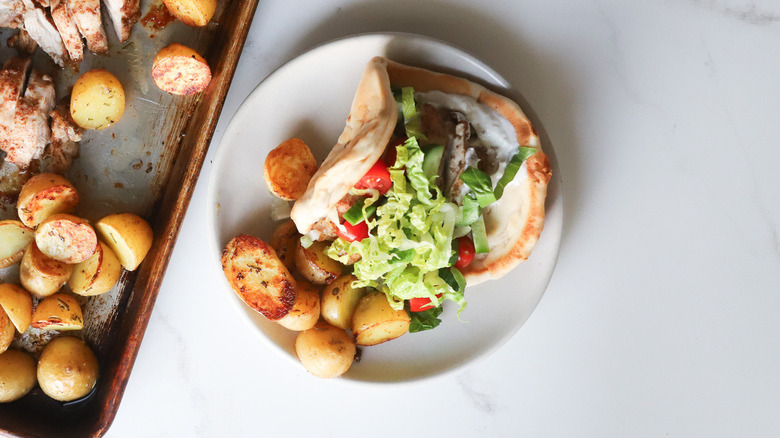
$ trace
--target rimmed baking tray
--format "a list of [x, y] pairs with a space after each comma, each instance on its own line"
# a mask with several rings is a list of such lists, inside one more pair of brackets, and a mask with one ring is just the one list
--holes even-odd
[[[213, 20], [205, 28], [195, 29], [176, 22], [160, 30], [136, 24], [130, 39], [126, 43], [110, 40], [110, 56], [88, 56], [78, 70], [58, 68], [39, 50], [33, 58], [33, 67], [54, 76], [58, 99], [67, 95], [76, 77], [91, 68], [105, 68], [120, 78], [127, 95], [127, 107], [121, 121], [108, 130], [87, 132], [82, 140], [80, 156], [66, 175], [76, 186], [82, 200], [76, 213], [93, 221], [107, 214], [130, 211], [149, 219], [156, 236], [151, 251], [137, 272], [125, 274], [116, 287], [106, 294], [97, 297], [79, 298], [84, 310], [85, 327], [77, 336], [83, 337], [96, 353], [100, 366], [100, 377], [94, 392], [84, 399], [69, 403], [60, 403], [46, 397], [38, 387], [19, 401], [0, 405], [0, 434], [30, 437], [101, 436], [108, 430], [115, 416], [146, 328], [181, 225], [258, 4], [258, 0], [221, 0]], [[212, 69], [213, 79], [206, 91], [197, 96], [183, 98], [160, 92], [151, 81], [151, 62], [158, 49], [174, 41], [189, 45], [203, 54]], [[13, 345], [37, 354], [50, 335], [29, 331]], [[4, 199], [0, 204], [0, 219], [14, 217], [13, 200]], [[8, 268], [0, 272], [1, 281], [18, 281], [18, 268]], [[142, 1], [141, 14], [145, 15], [160, 2]], [[13, 54], [4, 48], [0, 53], [0, 60], [4, 61]], [[14, 32], [5, 30], [0, 35], [5, 39]]]

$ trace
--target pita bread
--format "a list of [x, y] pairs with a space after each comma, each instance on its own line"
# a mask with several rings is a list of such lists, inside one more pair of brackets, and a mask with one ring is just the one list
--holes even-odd
[[466, 95], [491, 108], [508, 120], [514, 128], [520, 146], [536, 147], [537, 152], [526, 160], [512, 183], [507, 186], [501, 199], [484, 210], [490, 253], [478, 254], [470, 265], [462, 270], [469, 285], [501, 277], [530, 256], [543, 228], [545, 213], [544, 206], [547, 186], [552, 174], [549, 160], [542, 150], [539, 138], [528, 119], [516, 103], [466, 79], [397, 63], [377, 56], [367, 66], [354, 99], [346, 127], [337, 144], [309, 183], [306, 193], [295, 203], [291, 216], [301, 233], [308, 233], [314, 223], [328, 214], [381, 156], [392, 135], [397, 119], [397, 108], [389, 86], [413, 87], [416, 92], [440, 91], [445, 93]]

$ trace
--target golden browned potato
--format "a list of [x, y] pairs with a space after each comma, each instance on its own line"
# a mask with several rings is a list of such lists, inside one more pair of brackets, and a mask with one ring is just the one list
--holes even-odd
[[10, 349], [0, 355], [0, 403], [11, 402], [21, 398], [30, 392], [34, 387], [36, 383], [36, 364], [34, 359], [26, 353], [18, 350]]
[[0, 353], [4, 352], [8, 349], [12, 342], [14, 338], [15, 334], [15, 328], [13, 323], [9, 317], [4, 310], [0, 309]]
[[354, 310], [352, 328], [356, 343], [365, 346], [376, 345], [399, 337], [408, 332], [410, 324], [410, 318], [405, 310], [394, 310], [388, 302], [385, 294], [377, 291], [373, 291], [364, 296]]
[[22, 223], [28, 227], [34, 228], [51, 215], [70, 212], [77, 204], [79, 200], [78, 194], [74, 186], [66, 179], [60, 175], [49, 173], [42, 173], [31, 178], [25, 183], [20, 192], [17, 202], [17, 212]]
[[356, 288], [352, 287], [352, 283], [358, 279], [352, 274], [341, 276], [325, 287], [321, 300], [321, 317], [334, 326], [346, 330], [352, 328], [352, 320], [354, 311], [362, 297], [365, 295], [366, 288]]
[[270, 320], [275, 321], [287, 315], [294, 305], [296, 300], [296, 282], [288, 270], [280, 260], [271, 246], [256, 237], [247, 235], [239, 235], [231, 240], [224, 248], [221, 259], [224, 274], [233, 289], [244, 302]]
[[300, 138], [292, 138], [280, 144], [267, 155], [264, 165], [264, 176], [268, 189], [277, 197], [287, 200], [294, 200], [303, 195], [311, 178], [317, 170], [316, 160], [308, 146]]
[[23, 287], [37, 297], [45, 297], [56, 293], [69, 279], [73, 271], [73, 265], [66, 264], [52, 259], [41, 253], [33, 241], [28, 247], [22, 259], [20, 267], [20, 280]]
[[6, 313], [11, 320], [13, 324], [20, 333], [24, 333], [31, 323], [32, 315], [32, 299], [30, 293], [21, 287], [17, 285], [9, 283], [0, 284], [0, 306]]
[[217, 0], [162, 0], [166, 7], [177, 19], [190, 26], [201, 27], [205, 26], [211, 19], [215, 12], [217, 4]]
[[81, 128], [99, 130], [109, 127], [120, 120], [125, 108], [125, 95], [121, 82], [111, 73], [102, 69], [94, 69], [85, 73], [77, 79], [72, 90], [70, 104], [70, 111], [73, 119]]
[[146, 256], [152, 246], [153, 238], [153, 232], [151, 227], [145, 220], [138, 216], [130, 213], [122, 213], [107, 216], [101, 219], [96, 223], [95, 227], [103, 241], [112, 249], [123, 267], [129, 271], [135, 270]]
[[274, 231], [269, 242], [276, 252], [279, 258], [291, 272], [295, 270], [295, 254], [298, 243], [299, 235], [296, 226], [292, 220], [287, 220], [278, 226]]
[[34, 231], [26, 226], [21, 221], [13, 220], [4, 220], [0, 222], [0, 270], [19, 262], [24, 254], [24, 251], [34, 237]]
[[40, 357], [37, 368], [37, 379], [42, 390], [50, 397], [59, 401], [71, 401], [79, 399], [89, 394], [97, 382], [99, 371], [98, 361], [91, 349], [80, 339], [74, 337], [67, 336], [56, 338], [49, 342], [43, 350]]
[[36, 328], [44, 330], [58, 330], [62, 331], [73, 330], [79, 330], [83, 328], [83, 317], [81, 307], [74, 297], [63, 293], [57, 293], [42, 300], [37, 306], [33, 314], [31, 325]]
[[298, 331], [306, 330], [312, 328], [319, 319], [320, 313], [320, 287], [309, 282], [299, 277], [296, 280], [296, 301], [289, 313], [277, 321], [281, 325], [289, 330]]
[[68, 214], [56, 214], [43, 221], [35, 231], [35, 239], [38, 249], [49, 258], [68, 264], [78, 264], [90, 258], [94, 253], [98, 245], [97, 235], [87, 220]]
[[153, 62], [152, 71], [152, 77], [156, 85], [162, 90], [172, 94], [183, 95], [192, 95], [203, 91], [208, 85], [211, 80], [211, 71], [205, 59], [192, 49], [179, 43], [173, 43], [159, 51]]
[[295, 263], [299, 273], [305, 278], [310, 281], [317, 284], [328, 284], [337, 278], [343, 272], [344, 266], [337, 261], [327, 256], [326, 251], [330, 242], [324, 241], [315, 241], [309, 248], [305, 248], [298, 242], [295, 254]]
[[73, 274], [71, 276], [68, 283], [72, 291], [78, 295], [87, 296], [99, 295], [109, 291], [118, 281], [122, 272], [122, 267], [118, 259], [112, 249], [104, 243], [99, 241], [95, 253], [87, 260], [74, 266]]
[[348, 370], [354, 360], [356, 347], [351, 337], [343, 330], [333, 326], [324, 321], [319, 321], [313, 328], [300, 332], [296, 338], [295, 345], [296, 354], [307, 371], [320, 378], [333, 378], [341, 375]]

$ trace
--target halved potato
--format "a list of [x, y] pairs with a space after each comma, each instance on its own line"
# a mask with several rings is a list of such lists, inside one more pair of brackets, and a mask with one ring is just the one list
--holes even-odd
[[177, 19], [190, 26], [203, 27], [211, 20], [215, 12], [217, 4], [217, 0], [162, 0], [166, 7]]
[[152, 66], [152, 77], [156, 85], [162, 90], [172, 94], [183, 95], [192, 95], [203, 91], [208, 85], [211, 80], [211, 71], [205, 59], [191, 48], [178, 43], [174, 43], [158, 51]]
[[343, 330], [333, 326], [324, 321], [319, 321], [313, 328], [300, 332], [296, 338], [295, 345], [296, 354], [307, 371], [320, 378], [332, 378], [340, 376], [349, 369], [354, 360], [356, 352], [356, 347], [351, 337]]
[[22, 186], [17, 202], [17, 211], [20, 219], [25, 226], [33, 228], [38, 226], [45, 219], [55, 214], [69, 212], [78, 204], [79, 197], [75, 187], [66, 179], [59, 175], [51, 173], [43, 173], [32, 177]]
[[377, 291], [373, 291], [364, 296], [354, 310], [352, 328], [356, 343], [365, 346], [376, 345], [399, 337], [408, 332], [410, 324], [410, 318], [406, 310], [394, 310], [390, 305], [385, 294]]
[[14, 338], [16, 332], [15, 327], [13, 323], [10, 318], [3, 309], [0, 309], [0, 353], [4, 352], [8, 349], [12, 342]]
[[11, 402], [21, 398], [30, 392], [34, 387], [36, 383], [36, 364], [34, 359], [29, 355], [19, 350], [9, 349], [0, 355], [0, 403]]
[[274, 231], [269, 242], [276, 252], [279, 258], [291, 272], [295, 270], [295, 253], [298, 243], [299, 235], [296, 226], [292, 220], [287, 220], [278, 226]]
[[108, 71], [101, 69], [94, 69], [85, 73], [77, 79], [73, 86], [70, 103], [70, 111], [73, 119], [81, 128], [99, 130], [109, 127], [120, 120], [125, 108], [125, 94], [122, 86], [118, 78]]
[[68, 283], [72, 291], [78, 295], [87, 296], [99, 295], [109, 291], [118, 281], [122, 272], [122, 267], [117, 257], [111, 248], [104, 243], [99, 241], [95, 253], [87, 260], [74, 266], [73, 274], [71, 276]]
[[277, 321], [281, 325], [289, 330], [298, 331], [306, 330], [311, 328], [318, 322], [320, 315], [320, 287], [309, 282], [299, 277], [296, 280], [296, 301], [289, 313]]
[[22, 259], [20, 267], [20, 280], [23, 287], [30, 292], [38, 297], [45, 297], [56, 293], [69, 279], [73, 271], [73, 265], [63, 263], [52, 259], [41, 253], [34, 241], [28, 247]]
[[25, 249], [34, 238], [34, 231], [26, 226], [21, 221], [11, 220], [4, 220], [0, 222], [0, 269], [10, 266], [20, 261], [24, 253]]
[[38, 249], [45, 255], [55, 260], [69, 264], [78, 264], [90, 258], [94, 253], [98, 244], [96, 233], [87, 220], [68, 214], [56, 214], [43, 221], [35, 231], [35, 239]]
[[95, 226], [102, 239], [114, 252], [123, 267], [129, 271], [135, 270], [146, 256], [152, 246], [153, 238], [153, 232], [151, 227], [145, 220], [138, 216], [130, 213], [121, 213], [107, 216], [99, 220]]
[[299, 272], [303, 277], [312, 282], [318, 284], [328, 284], [340, 276], [345, 266], [333, 259], [327, 256], [326, 251], [331, 242], [323, 241], [315, 241], [308, 248], [304, 248], [299, 241], [295, 254], [295, 263]]
[[36, 328], [44, 330], [58, 330], [62, 331], [73, 330], [79, 330], [83, 328], [83, 316], [81, 307], [74, 297], [64, 293], [57, 293], [42, 300], [38, 305], [33, 313], [31, 325]]
[[39, 359], [37, 369], [37, 379], [42, 390], [50, 397], [59, 401], [70, 401], [79, 399], [89, 394], [96, 384], [99, 373], [99, 367], [97, 359], [91, 349], [80, 339], [69, 336], [55, 338], [49, 342], [43, 350]]
[[231, 240], [224, 249], [221, 260], [224, 273], [234, 291], [248, 305], [270, 320], [275, 321], [287, 315], [294, 305], [296, 300], [296, 282], [288, 270], [279, 259], [271, 246], [256, 237], [247, 235], [239, 235]]
[[303, 195], [311, 178], [317, 170], [317, 162], [308, 146], [300, 138], [292, 138], [280, 144], [267, 155], [264, 165], [264, 175], [267, 186], [271, 193], [282, 199], [289, 200], [295, 200]]
[[32, 315], [32, 299], [30, 293], [21, 287], [10, 283], [4, 283], [0, 285], [0, 306], [6, 313], [11, 320], [13, 324], [20, 333], [24, 333], [31, 323]]
[[356, 288], [352, 287], [352, 283], [358, 279], [353, 275], [350, 274], [341, 276], [325, 287], [321, 300], [321, 317], [334, 326], [346, 330], [352, 328], [352, 322], [354, 311], [361, 299], [366, 294], [366, 288]]

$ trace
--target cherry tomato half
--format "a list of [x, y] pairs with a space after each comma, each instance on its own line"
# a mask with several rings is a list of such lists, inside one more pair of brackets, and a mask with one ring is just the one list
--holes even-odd
[[454, 268], [461, 269], [469, 265], [473, 261], [475, 254], [475, 248], [473, 243], [471, 239], [465, 236], [464, 236], [457, 239], [458, 245], [458, 256], [457, 260], [454, 265]]
[[379, 191], [380, 195], [383, 195], [389, 191], [392, 185], [392, 182], [388, 168], [382, 160], [378, 160], [354, 187], [358, 189], [375, 189]]
[[336, 232], [338, 236], [342, 238], [351, 242], [356, 241], [361, 241], [369, 236], [369, 231], [368, 226], [364, 220], [355, 225], [351, 225], [350, 223], [345, 221], [342, 225], [346, 231], [342, 231], [341, 227], [336, 227]]
[[[419, 312], [427, 310], [433, 308], [430, 298], [424, 297], [426, 298], [413, 298], [409, 300], [410, 307], [410, 311], [415, 312]], [[436, 294], [437, 298], [441, 298], [443, 294]]]

